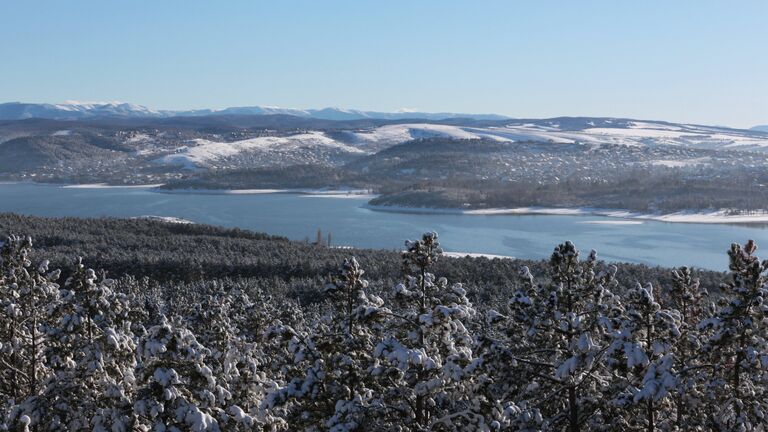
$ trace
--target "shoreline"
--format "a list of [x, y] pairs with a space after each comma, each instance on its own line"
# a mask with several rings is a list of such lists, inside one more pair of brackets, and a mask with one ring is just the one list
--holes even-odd
[[45, 186], [56, 187], [68, 189], [98, 189], [121, 188], [150, 189], [157, 188], [164, 185], [164, 183], [150, 184], [123, 184], [95, 183], [67, 183], [45, 182], [41, 182], [29, 180], [11, 180], [7, 181], [0, 181], [0, 185], [22, 185]]
[[[673, 223], [712, 224], [735, 224], [739, 225], [768, 224], [768, 210], [752, 214], [728, 215], [725, 209], [704, 211], [696, 210], [686, 210], [670, 213], [645, 213], [621, 209], [607, 209], [584, 207], [528, 207], [473, 209], [417, 207], [386, 205], [377, 205], [366, 203], [360, 207], [373, 211], [409, 214], [501, 216], [547, 215], [554, 216], [590, 216], [610, 218], [617, 220], [584, 221], [583, 224], [608, 225], [641, 224], [647, 221]], [[1, 181], [0, 185], [27, 184], [58, 187], [68, 189], [145, 189], [155, 193], [201, 195], [242, 195], [291, 194], [309, 198], [370, 199], [379, 196], [366, 189], [289, 188], [283, 189], [160, 189], [161, 184], [123, 185], [112, 185], [105, 183], [75, 184], [63, 184], [26, 181]]]
[[367, 189], [334, 189], [320, 188], [316, 189], [308, 188], [262, 189], [195, 189], [191, 188], [179, 189], [162, 189], [165, 183], [149, 184], [133, 184], [115, 185], [107, 183], [54, 183], [30, 181], [0, 181], [0, 185], [9, 185], [24, 184], [44, 186], [53, 186], [65, 189], [146, 189], [152, 192], [171, 194], [206, 195], [250, 195], [273, 194], [289, 194], [300, 195], [304, 197], [333, 198], [363, 198], [372, 199], [378, 196]]
[[202, 195], [251, 195], [274, 194], [289, 194], [300, 195], [308, 197], [343, 198], [372, 198], [377, 195], [371, 194], [369, 190], [361, 189], [260, 189], [164, 189], [154, 188], [153, 191], [158, 193], [175, 194]]
[[163, 183], [155, 184], [127, 185], [112, 185], [105, 183], [91, 183], [89, 184], [68, 184], [58, 185], [62, 188], [69, 189], [108, 189], [115, 188], [138, 189], [154, 189], [164, 185]]
[[[618, 209], [572, 208], [537, 207], [474, 209], [438, 208], [391, 206], [367, 204], [362, 207], [374, 211], [415, 214], [471, 215], [493, 216], [498, 215], [550, 215], [573, 216], [592, 216], [614, 218], [640, 223], [647, 221], [674, 223], [729, 224], [745, 224], [768, 223], [768, 211], [749, 215], [727, 215], [725, 210], [719, 210], [706, 212], [690, 210], [664, 214], [644, 213]], [[601, 221], [586, 221], [598, 225]], [[601, 222], [610, 225], [610, 220]], [[620, 224], [619, 220], [613, 224]]]

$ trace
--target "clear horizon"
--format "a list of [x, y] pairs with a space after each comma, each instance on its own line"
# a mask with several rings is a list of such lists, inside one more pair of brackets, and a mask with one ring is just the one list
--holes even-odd
[[118, 100], [164, 110], [263, 105], [302, 109], [332, 107], [391, 112], [406, 108], [421, 111], [504, 115], [519, 118], [571, 116], [622, 117], [738, 127], [750, 127], [768, 123], [768, 57], [760, 54], [768, 44], [768, 33], [762, 24], [768, 13], [768, 1], [748, 1], [731, 4], [713, 1], [647, 2], [639, 5], [604, 1], [536, 3], [486, 2], [480, 10], [474, 2], [333, 2], [289, 1], [269, 4], [241, 1], [218, 3], [172, 1], [119, 3], [92, 1], [13, 1], [6, 2], [0, 21], [0, 38], [11, 42], [0, 45], [0, 100], [10, 101], [60, 103], [66, 100]]

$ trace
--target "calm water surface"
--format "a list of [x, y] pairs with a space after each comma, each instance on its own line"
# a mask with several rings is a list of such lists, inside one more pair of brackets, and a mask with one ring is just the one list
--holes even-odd
[[204, 195], [156, 193], [146, 189], [124, 188], [89, 189], [22, 183], [0, 184], [0, 212], [13, 212], [30, 215], [95, 217], [102, 216], [127, 217], [150, 215], [179, 217], [200, 223], [243, 228], [285, 236], [295, 240], [314, 239], [318, 228], [324, 233], [331, 232], [334, 244], [371, 248], [400, 249], [405, 238], [414, 238], [426, 231], [438, 231], [444, 250], [504, 255], [526, 258], [547, 258], [555, 245], [565, 240], [571, 240], [583, 251], [595, 249], [601, 259], [669, 266], [685, 265], [718, 270], [727, 270], [727, 249], [732, 242], [753, 239], [768, 249], [768, 230], [763, 226], [708, 224], [678, 224], [648, 221], [640, 224], [612, 224], [620, 219], [592, 216], [506, 215], [496, 216], [403, 214], [373, 211], [360, 207], [368, 201], [364, 198], [340, 198], [279, 194], [243, 195]]

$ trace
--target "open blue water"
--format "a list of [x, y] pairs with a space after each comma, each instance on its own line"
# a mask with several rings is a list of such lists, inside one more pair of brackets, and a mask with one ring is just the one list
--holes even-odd
[[331, 232], [334, 244], [371, 248], [401, 249], [405, 239], [414, 238], [427, 231], [434, 230], [440, 234], [440, 240], [445, 250], [503, 255], [525, 258], [547, 258], [555, 245], [565, 240], [571, 240], [585, 253], [594, 248], [601, 259], [669, 266], [685, 265], [718, 270], [727, 270], [727, 249], [732, 242], [743, 242], [751, 238], [768, 249], [768, 231], [765, 226], [709, 224], [685, 224], [648, 221], [641, 224], [603, 224], [594, 222], [616, 221], [620, 219], [592, 216], [506, 215], [494, 216], [403, 214], [373, 211], [361, 207], [368, 199], [320, 197], [285, 194], [223, 195], [163, 194], [144, 189], [117, 188], [87, 189], [25, 183], [0, 184], [0, 212], [14, 212], [27, 215], [96, 217], [103, 216], [128, 217], [150, 215], [179, 217], [200, 223], [243, 228], [285, 236], [295, 240], [314, 239], [318, 228], [324, 233]]

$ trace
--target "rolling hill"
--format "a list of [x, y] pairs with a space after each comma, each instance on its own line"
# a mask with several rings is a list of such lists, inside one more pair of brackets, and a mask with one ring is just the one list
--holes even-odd
[[[671, 209], [690, 202], [694, 206], [747, 202], [764, 180], [759, 173], [768, 171], [768, 132], [624, 118], [567, 117], [544, 119], [449, 118], [444, 120], [367, 118], [360, 114], [340, 120], [312, 117], [318, 114], [306, 110], [294, 115], [275, 109], [264, 115], [246, 115], [248, 109], [229, 110], [229, 114], [197, 112], [186, 115], [157, 111], [131, 104], [1, 105], [0, 114], [13, 107], [15, 115], [32, 117], [21, 120], [0, 120], [0, 179], [72, 183], [146, 184], [166, 183], [169, 188], [254, 188], [351, 187], [371, 189], [399, 199], [383, 201], [392, 203], [422, 200], [426, 194], [434, 205], [459, 205], [486, 206], [520, 201], [539, 202], [534, 194], [546, 193], [564, 202], [575, 193], [568, 188], [586, 188], [583, 199], [572, 203], [625, 204], [629, 207], [667, 206]], [[653, 193], [642, 194], [642, 201], [628, 202], [625, 192], [651, 185], [643, 177], [655, 177], [671, 184], [666, 201], [653, 203]], [[698, 187], [696, 196], [681, 196], [679, 187]], [[712, 190], [714, 180], [732, 185], [724, 190]], [[65, 120], [44, 118], [62, 112], [73, 117]], [[595, 190], [617, 196], [595, 198]], [[735, 198], [713, 200], [713, 196]]]

